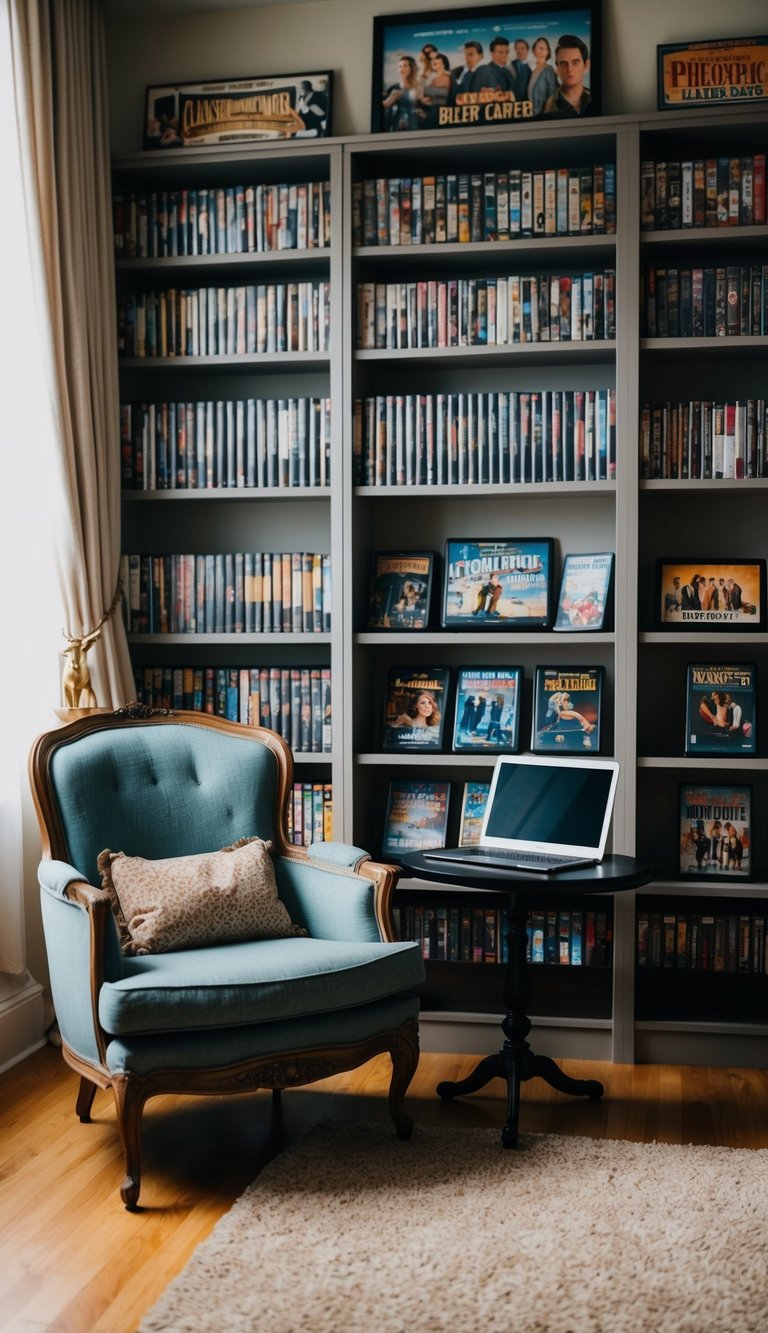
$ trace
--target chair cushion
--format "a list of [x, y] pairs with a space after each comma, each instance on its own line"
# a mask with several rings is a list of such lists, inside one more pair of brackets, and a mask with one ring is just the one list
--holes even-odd
[[351, 1008], [411, 989], [424, 979], [424, 966], [417, 943], [355, 943], [309, 938], [288, 938], [217, 946], [192, 951], [131, 957], [125, 960], [125, 976], [103, 985], [99, 999], [99, 1018], [104, 1030], [115, 1036], [199, 1030], [268, 1022]]
[[282, 937], [307, 933], [300, 927], [292, 925], [286, 908], [279, 899], [269, 844], [256, 837], [215, 852], [156, 860], [104, 850], [97, 859], [103, 887], [110, 897], [124, 954], [131, 955], [155, 954], [243, 940]]

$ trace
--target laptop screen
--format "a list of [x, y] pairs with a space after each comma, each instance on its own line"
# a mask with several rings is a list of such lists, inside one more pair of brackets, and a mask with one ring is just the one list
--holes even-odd
[[488, 845], [526, 850], [549, 850], [566, 854], [603, 856], [618, 775], [617, 761], [558, 758], [554, 760], [526, 757], [502, 757], [498, 759], [487, 807], [480, 841]]

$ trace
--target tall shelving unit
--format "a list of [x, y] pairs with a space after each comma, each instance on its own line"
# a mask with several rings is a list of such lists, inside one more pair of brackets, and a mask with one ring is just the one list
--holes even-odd
[[[764, 705], [768, 663], [768, 634], [760, 631], [736, 634], [658, 630], [652, 597], [658, 556], [725, 559], [768, 555], [768, 477], [745, 479], [646, 479], [639, 482], [638, 574], [641, 593], [638, 611], [638, 663], [644, 698], [665, 701], [657, 714], [638, 701], [643, 723], [638, 732], [638, 855], [651, 857], [657, 870], [657, 880], [638, 897], [645, 908], [658, 913], [751, 914], [766, 910], [768, 850], [762, 813], [768, 793], [768, 765]], [[768, 1035], [768, 976], [726, 972], [638, 968], [635, 1007], [637, 1060], [760, 1064]], [[768, 337], [741, 335], [721, 337], [641, 337], [638, 360], [641, 402], [765, 398]], [[733, 883], [679, 881], [676, 862], [680, 783], [700, 781], [705, 784], [749, 785], [752, 789], [752, 880]], [[756, 664], [758, 750], [755, 756], [684, 756], [684, 711], [686, 664], [693, 661]], [[768, 118], [753, 109], [752, 115], [703, 113], [648, 118], [637, 126], [641, 160], [672, 161], [744, 157], [766, 150]], [[640, 231], [639, 266], [767, 264], [768, 227], [742, 224]]]
[[[182, 255], [166, 258], [122, 258], [116, 262], [118, 293], [176, 286], [252, 284], [321, 281], [330, 282], [330, 342], [328, 351], [293, 351], [190, 356], [126, 357], [119, 359], [121, 401], [244, 400], [250, 398], [328, 397], [338, 406], [342, 398], [341, 319], [341, 247], [338, 227], [332, 229], [329, 247], [222, 254]], [[343, 466], [341, 437], [332, 420], [329, 486], [124, 490], [122, 551], [151, 553], [309, 550], [330, 553], [332, 570], [343, 568], [340, 478]], [[235, 667], [256, 666], [331, 667], [333, 752], [296, 754], [296, 780], [330, 783], [341, 796], [342, 717], [342, 594], [338, 579], [333, 585], [330, 632], [131, 634], [131, 652], [135, 664]], [[118, 158], [113, 165], [114, 189], [128, 193], [328, 181], [332, 200], [337, 201], [341, 191], [341, 149], [334, 143], [303, 145], [287, 154], [273, 145], [142, 153]]]
[[[433, 776], [453, 783], [454, 820], [463, 781], [489, 779], [493, 758], [452, 754], [404, 755], [380, 752], [384, 683], [389, 666], [521, 665], [525, 670], [520, 748], [529, 749], [532, 681], [536, 665], [603, 665], [605, 671], [602, 754], [615, 754], [622, 768], [612, 836], [613, 850], [651, 861], [658, 878], [641, 896], [622, 894], [613, 903], [613, 968], [533, 968], [535, 1048], [555, 1056], [757, 1064], [768, 1032], [767, 978], [714, 977], [708, 993], [694, 976], [686, 1007], [648, 1000], [648, 976], [639, 979], [635, 956], [637, 903], [723, 902], [723, 885], [683, 883], [676, 878], [677, 789], [691, 772], [752, 783], [758, 875], [768, 866], [768, 843], [758, 820], [768, 786], [765, 728], [760, 709], [758, 757], [728, 764], [683, 758], [684, 666], [694, 655], [757, 662], [761, 704], [768, 665], [768, 635], [679, 635], [653, 626], [654, 563], [660, 554], [765, 555], [768, 481], [639, 481], [638, 421], [642, 401], [736, 394], [759, 396], [768, 338], [641, 339], [638, 296], [641, 267], [659, 257], [736, 253], [766, 263], [768, 227], [651, 232], [640, 230], [641, 160], [764, 150], [768, 117], [760, 108], [735, 108], [727, 112], [661, 113], [495, 130], [371, 136], [315, 143], [137, 154], [115, 160], [115, 182], [121, 189], [329, 179], [334, 221], [328, 250], [119, 262], [118, 285], [140, 287], [199, 274], [211, 283], [325, 276], [331, 283], [331, 352], [121, 362], [121, 399], [330, 395], [332, 402], [331, 490], [324, 492], [288, 490], [127, 493], [124, 501], [124, 551], [329, 549], [333, 568], [333, 609], [330, 635], [134, 636], [131, 649], [137, 663], [319, 664], [332, 666], [333, 753], [297, 756], [297, 775], [334, 782], [334, 837], [379, 851], [390, 779]], [[360, 485], [353, 469], [353, 403], [370, 394], [612, 388], [616, 395], [616, 476], [608, 481], [399, 486]], [[415, 634], [366, 630], [371, 556], [379, 549], [430, 549], [441, 555], [446, 537], [554, 537], [557, 578], [567, 552], [614, 550], [615, 627], [604, 633], [455, 632], [434, 628]], [[616, 165], [616, 234], [401, 246], [353, 246], [352, 195], [356, 181], [430, 174], [605, 164]], [[362, 282], [599, 269], [615, 268], [616, 339], [607, 341], [364, 351], [356, 346], [357, 287]], [[497, 1049], [501, 970], [492, 965], [431, 964], [421, 1029], [424, 1049], [491, 1051]], [[768, 889], [757, 877], [737, 889], [740, 904], [766, 904]], [[673, 732], [659, 720], [671, 714], [680, 720]], [[649, 697], [663, 700], [663, 709], [648, 711]], [[409, 880], [403, 901], [421, 889]]]
[[[345, 398], [345, 435], [352, 439], [352, 402], [367, 395], [596, 388], [618, 390], [616, 480], [390, 486], [354, 485], [347, 449], [347, 519], [353, 576], [346, 590], [347, 618], [354, 628], [346, 643], [345, 679], [351, 682], [345, 727], [353, 741], [345, 759], [355, 795], [352, 817], [352, 839], [363, 846], [379, 842], [389, 780], [429, 775], [451, 782], [455, 814], [464, 780], [488, 780], [494, 761], [492, 756], [381, 754], [379, 745], [381, 702], [389, 666], [449, 666], [454, 676], [458, 666], [523, 666], [524, 674], [521, 729], [522, 749], [529, 750], [532, 683], [536, 665], [603, 665], [606, 675], [603, 751], [621, 759], [631, 793], [620, 798], [613, 833], [615, 851], [631, 851], [634, 837], [634, 716], [617, 716], [613, 700], [633, 696], [634, 642], [617, 627], [625, 620], [634, 627], [635, 587], [630, 550], [620, 535], [621, 519], [635, 526], [637, 495], [633, 472], [626, 465], [637, 380], [621, 339], [409, 350], [359, 350], [354, 339], [358, 283], [616, 269], [616, 311], [626, 310], [634, 277], [627, 240], [616, 234], [526, 237], [512, 240], [352, 247], [351, 195], [356, 181], [454, 173], [476, 173], [614, 164], [617, 174], [617, 212], [623, 214], [632, 176], [631, 147], [614, 126], [593, 125], [542, 126], [479, 137], [471, 132], [380, 136], [345, 146], [345, 246], [352, 259], [345, 266], [345, 363], [350, 387]], [[607, 632], [560, 635], [551, 632], [458, 632], [436, 628], [417, 634], [364, 629], [372, 553], [384, 549], [429, 549], [441, 556], [446, 538], [543, 537], [555, 538], [557, 578], [566, 552], [615, 550], [618, 626]], [[537, 1049], [618, 1059], [631, 1043], [631, 996], [616, 1000], [613, 991], [624, 987], [623, 972], [587, 968], [543, 969], [533, 975]], [[437, 1049], [496, 1050], [501, 983], [500, 966], [431, 962], [423, 1006], [425, 1042]], [[420, 892], [409, 880], [400, 890], [406, 898]]]

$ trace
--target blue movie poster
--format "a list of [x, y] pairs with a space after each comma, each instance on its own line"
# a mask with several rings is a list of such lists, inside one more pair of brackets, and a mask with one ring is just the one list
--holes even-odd
[[450, 539], [446, 544], [443, 620], [443, 626], [482, 629], [547, 628], [550, 620], [550, 596], [553, 540], [548, 538], [526, 540], [498, 539], [467, 541]]

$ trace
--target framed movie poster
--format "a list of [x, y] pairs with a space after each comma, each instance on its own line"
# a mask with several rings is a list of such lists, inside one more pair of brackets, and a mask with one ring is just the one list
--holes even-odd
[[368, 629], [426, 630], [428, 624], [434, 557], [433, 552], [378, 552], [374, 555], [368, 615]]
[[687, 669], [685, 754], [689, 756], [702, 755], [755, 755], [756, 749], [756, 665], [736, 665], [716, 663], [690, 663]]
[[601, 740], [601, 712], [604, 669], [600, 667], [556, 667], [538, 666], [535, 677], [531, 750], [535, 753], [599, 753]]
[[764, 104], [768, 99], [768, 36], [695, 41], [657, 46], [658, 74], [658, 106], [659, 110], [701, 107], [705, 109], [720, 108], [725, 105]]
[[483, 630], [548, 628], [551, 620], [551, 584], [554, 542], [551, 538], [532, 539], [447, 539], [445, 554], [442, 625], [447, 628], [459, 627]]
[[765, 630], [766, 625], [766, 563], [764, 559], [738, 560], [698, 560], [687, 558], [661, 558], [657, 564], [657, 615], [660, 628], [733, 632]]
[[599, 631], [609, 627], [612, 609], [611, 600], [614, 557], [612, 552], [601, 553], [569, 554], [565, 556], [560, 590], [554, 627], [555, 631]]
[[438, 751], [442, 749], [449, 675], [449, 669], [440, 667], [416, 668], [392, 667], [388, 674], [384, 711], [384, 728], [382, 750], [406, 753]]
[[521, 685], [523, 672], [521, 667], [499, 668], [475, 668], [463, 667], [458, 670], [454, 718], [453, 747], [454, 752], [498, 753], [516, 753], [519, 747], [519, 722]]
[[453, 8], [374, 17], [371, 132], [432, 131], [458, 127], [482, 128], [536, 121], [597, 116], [601, 109], [600, 43], [600, 6], [597, 0], [553, 2], [540, 0], [530, 3], [478, 6], [468, 3]]
[[144, 150], [228, 144], [257, 140], [310, 139], [330, 135], [331, 113], [332, 71], [216, 80], [148, 87], [146, 93]]
[[712, 784], [684, 784], [680, 790], [680, 837], [679, 868], [681, 877], [727, 880], [746, 879], [751, 877], [752, 826], [751, 821], [751, 787]]

